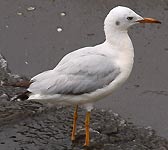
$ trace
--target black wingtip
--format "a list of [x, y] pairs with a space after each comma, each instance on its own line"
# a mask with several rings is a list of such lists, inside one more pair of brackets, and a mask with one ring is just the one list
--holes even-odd
[[10, 100], [12, 101], [18, 101], [16, 100], [24, 101], [28, 99], [31, 92], [27, 91], [26, 91], [22, 93], [18, 95], [17, 95]]

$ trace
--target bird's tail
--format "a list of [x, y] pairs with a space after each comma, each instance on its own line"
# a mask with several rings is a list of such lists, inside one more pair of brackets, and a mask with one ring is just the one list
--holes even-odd
[[15, 96], [10, 100], [12, 101], [16, 101], [17, 100], [24, 101], [28, 99], [30, 94], [32, 93], [28, 91], [26, 91], [22, 93]]

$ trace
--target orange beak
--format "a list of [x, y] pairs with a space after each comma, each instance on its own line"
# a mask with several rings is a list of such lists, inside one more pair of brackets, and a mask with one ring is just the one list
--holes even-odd
[[135, 22], [144, 23], [157, 23], [161, 24], [161, 22], [155, 19], [151, 18], [143, 18], [142, 20], [138, 20]]

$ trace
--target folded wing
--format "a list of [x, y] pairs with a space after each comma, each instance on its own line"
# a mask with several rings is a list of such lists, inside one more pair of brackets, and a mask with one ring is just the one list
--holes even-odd
[[40, 74], [32, 78], [33, 83], [30, 86], [28, 90], [29, 91], [35, 94], [59, 94], [72, 95], [76, 95], [93, 92], [110, 84], [120, 73], [120, 68], [116, 67], [112, 60], [108, 58], [109, 57], [100, 53], [92, 53], [88, 52], [90, 53], [82, 53], [82, 54], [75, 57], [71, 56], [72, 55], [69, 56], [57, 65], [54, 69]]

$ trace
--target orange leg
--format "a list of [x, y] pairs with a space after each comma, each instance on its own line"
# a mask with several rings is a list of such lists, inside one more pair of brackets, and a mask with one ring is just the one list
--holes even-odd
[[78, 116], [77, 112], [78, 110], [78, 105], [76, 105], [75, 108], [73, 119], [73, 127], [71, 137], [71, 141], [74, 141], [75, 140], [76, 128], [76, 123]]
[[90, 140], [89, 126], [90, 122], [90, 112], [88, 112], [86, 113], [85, 124], [85, 131], [86, 137], [85, 138], [85, 142], [84, 146], [89, 146]]

